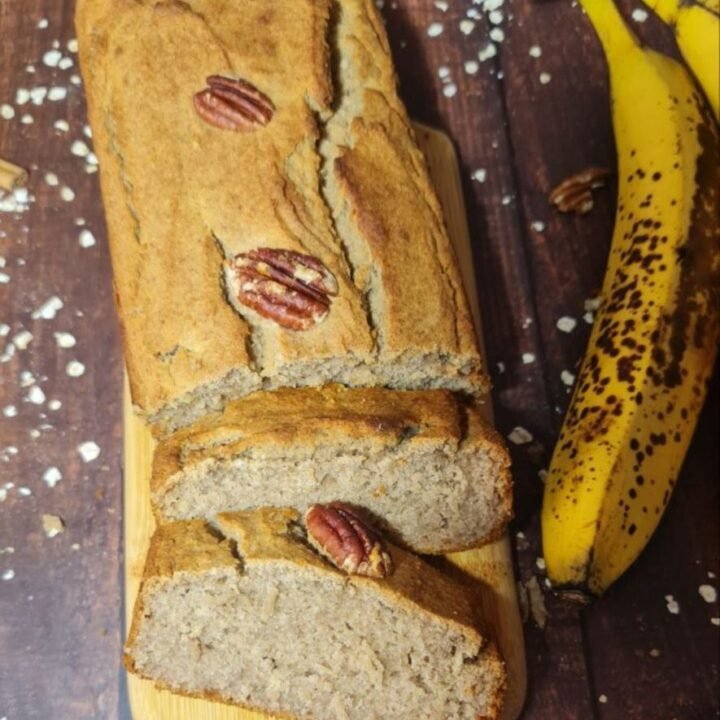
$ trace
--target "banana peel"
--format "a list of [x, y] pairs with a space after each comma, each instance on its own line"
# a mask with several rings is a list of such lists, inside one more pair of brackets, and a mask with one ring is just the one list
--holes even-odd
[[720, 150], [717, 125], [692, 78], [682, 64], [639, 45], [611, 0], [580, 0], [603, 45], [609, 69], [613, 120], [618, 156], [619, 193], [614, 231], [599, 310], [547, 476], [542, 509], [543, 550], [549, 578], [553, 585], [577, 597], [599, 596], [634, 562], [654, 532], [669, 501], [705, 397], [720, 338], [720, 234], [717, 223]]

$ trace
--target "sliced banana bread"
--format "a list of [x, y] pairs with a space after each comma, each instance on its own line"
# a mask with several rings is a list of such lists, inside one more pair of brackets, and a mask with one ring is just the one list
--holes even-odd
[[494, 646], [477, 630], [473, 607], [480, 604], [467, 588], [403, 550], [388, 545], [395, 571], [383, 580], [344, 574], [308, 547], [294, 510], [264, 510], [224, 515], [218, 517], [219, 533], [201, 521], [178, 522], [159, 527], [153, 539], [126, 649], [127, 668], [175, 692], [222, 701], [291, 717], [318, 720], [474, 720], [499, 716], [506, 672]]
[[289, 389], [256, 393], [232, 404], [225, 409], [161, 440], [155, 454], [152, 482], [152, 503], [160, 520], [203, 518], [210, 520], [219, 512], [270, 506], [291, 506], [303, 512], [310, 504], [341, 500], [362, 508], [393, 540], [421, 553], [440, 553], [476, 546], [497, 536], [511, 516], [511, 484], [508, 455], [498, 435], [481, 418], [477, 406], [465, 403], [446, 391], [397, 391], [381, 389], [348, 389], [337, 385], [316, 389]]

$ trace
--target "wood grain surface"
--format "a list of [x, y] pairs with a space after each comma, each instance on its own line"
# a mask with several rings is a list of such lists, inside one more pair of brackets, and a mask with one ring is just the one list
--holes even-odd
[[[0, 0], [0, 157], [30, 169], [30, 204], [22, 213], [0, 212], [0, 485], [0, 720], [76, 720], [129, 718], [120, 664], [122, 628], [121, 360], [97, 178], [71, 150], [72, 142], [84, 138], [85, 110], [82, 87], [71, 82], [78, 60], [65, 46], [73, 36], [71, 0]], [[542, 486], [538, 471], [546, 466], [569, 396], [560, 374], [575, 369], [589, 335], [583, 303], [599, 291], [614, 213], [614, 187], [597, 193], [595, 210], [583, 218], [556, 215], [546, 202], [549, 189], [570, 173], [592, 164], [614, 167], [606, 72], [600, 48], [586, 19], [570, 0], [504, 0], [498, 55], [480, 63], [477, 53], [487, 45], [489, 26], [480, 4], [465, 0], [385, 0], [384, 10], [404, 98], [413, 117], [449, 132], [460, 154], [498, 426], [507, 435], [516, 425], [530, 430], [536, 442], [512, 448], [516, 489], [515, 545], [518, 577], [523, 586], [544, 581], [539, 567], [538, 512]], [[678, 486], [659, 530], [638, 562], [601, 601], [579, 614], [542, 591], [547, 618], [542, 628], [538, 601], [525, 626], [530, 684], [524, 719], [704, 720], [718, 715], [720, 629], [712, 623], [720, 608], [699, 596], [699, 585], [717, 586], [720, 545], [718, 535], [720, 418], [717, 375]], [[17, 104], [17, 89], [68, 87], [67, 98]], [[652, 21], [632, 24], [650, 44], [673, 51], [669, 34]], [[56, 40], [73, 67], [47, 67], [42, 58]], [[66, 531], [50, 539], [42, 531], [42, 513], [62, 516]], [[64, 302], [53, 319], [31, 317], [53, 295]], [[89, 440], [99, 445], [100, 456], [85, 463], [76, 447]], [[80, 217], [98, 242], [89, 248], [79, 245]], [[555, 322], [564, 315], [580, 320], [573, 333], [559, 332]], [[74, 348], [57, 347], [56, 332], [69, 332], [77, 339]], [[42, 476], [51, 467], [59, 468], [63, 478], [51, 488]], [[69, 377], [66, 365], [74, 359], [84, 364], [83, 375]], [[459, 23], [474, 8], [479, 16], [473, 27]], [[33, 338], [21, 335], [10, 358], [9, 342], [25, 329]], [[679, 603], [678, 614], [668, 612], [666, 595]], [[432, 23], [442, 23], [440, 35], [427, 34]], [[14, 107], [15, 117], [6, 120], [4, 103]], [[58, 186], [45, 182], [48, 171], [58, 176]], [[640, 0], [622, 0], [628, 14]], [[472, 60], [479, 64], [474, 75], [464, 68]], [[539, 59], [529, 54], [534, 45], [542, 49]]]

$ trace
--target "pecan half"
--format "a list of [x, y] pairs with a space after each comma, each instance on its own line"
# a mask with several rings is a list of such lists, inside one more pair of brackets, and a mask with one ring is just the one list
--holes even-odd
[[330, 296], [337, 295], [338, 287], [335, 277], [322, 262], [313, 256], [289, 250], [270, 248], [258, 248], [247, 253], [238, 254], [230, 263], [232, 282], [231, 290], [239, 303], [251, 308], [262, 316], [274, 321], [283, 327], [293, 330], [305, 330], [324, 320], [330, 310]]
[[602, 168], [592, 167], [566, 179], [553, 189], [549, 196], [549, 200], [561, 212], [574, 212], [580, 214], [585, 214], [593, 208], [592, 190], [604, 186], [606, 180], [611, 174], [609, 170]]
[[208, 123], [218, 128], [243, 132], [248, 132], [268, 124], [273, 116], [275, 108], [271, 100], [249, 82], [217, 75], [207, 77], [208, 87], [194, 95], [193, 100], [196, 111]]
[[386, 577], [392, 573], [392, 559], [385, 549], [380, 534], [368, 525], [351, 506], [341, 502], [334, 502], [326, 505], [315, 504], [306, 511], [305, 518], [309, 541], [318, 552], [327, 558], [337, 567], [350, 574], [355, 574], [378, 578]]

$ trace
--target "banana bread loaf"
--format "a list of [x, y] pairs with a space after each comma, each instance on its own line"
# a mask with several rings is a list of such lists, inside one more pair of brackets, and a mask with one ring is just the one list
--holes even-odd
[[381, 389], [348, 389], [336, 385], [317, 389], [287, 389], [256, 393], [230, 404], [223, 412], [206, 418], [161, 440], [155, 452], [151, 494], [156, 514], [161, 521], [200, 518], [212, 520], [219, 512], [250, 509], [265, 506], [290, 506], [304, 512], [310, 504], [341, 500], [362, 508], [393, 540], [422, 553], [440, 553], [472, 547], [499, 535], [511, 515], [511, 486], [508, 456], [498, 435], [481, 420], [477, 406], [458, 401], [449, 391], [397, 391]]
[[234, 399], [259, 389], [328, 384], [420, 389], [437, 387], [477, 394], [488, 389], [468, 307], [438, 201], [397, 91], [384, 27], [371, 0], [246, 0], [236, 3], [212, 0], [78, 0], [76, 24], [109, 231], [116, 293], [134, 404], [160, 430], [179, 428]]
[[293, 718], [321, 720], [469, 720], [497, 718], [500, 709], [506, 672], [494, 646], [478, 630], [473, 608], [482, 605], [470, 590], [407, 552], [388, 546], [394, 571], [383, 580], [344, 574], [309, 548], [293, 511], [275, 509], [218, 516], [219, 532], [198, 520], [161, 525], [153, 539], [126, 649], [127, 668], [175, 692], [232, 703]]

